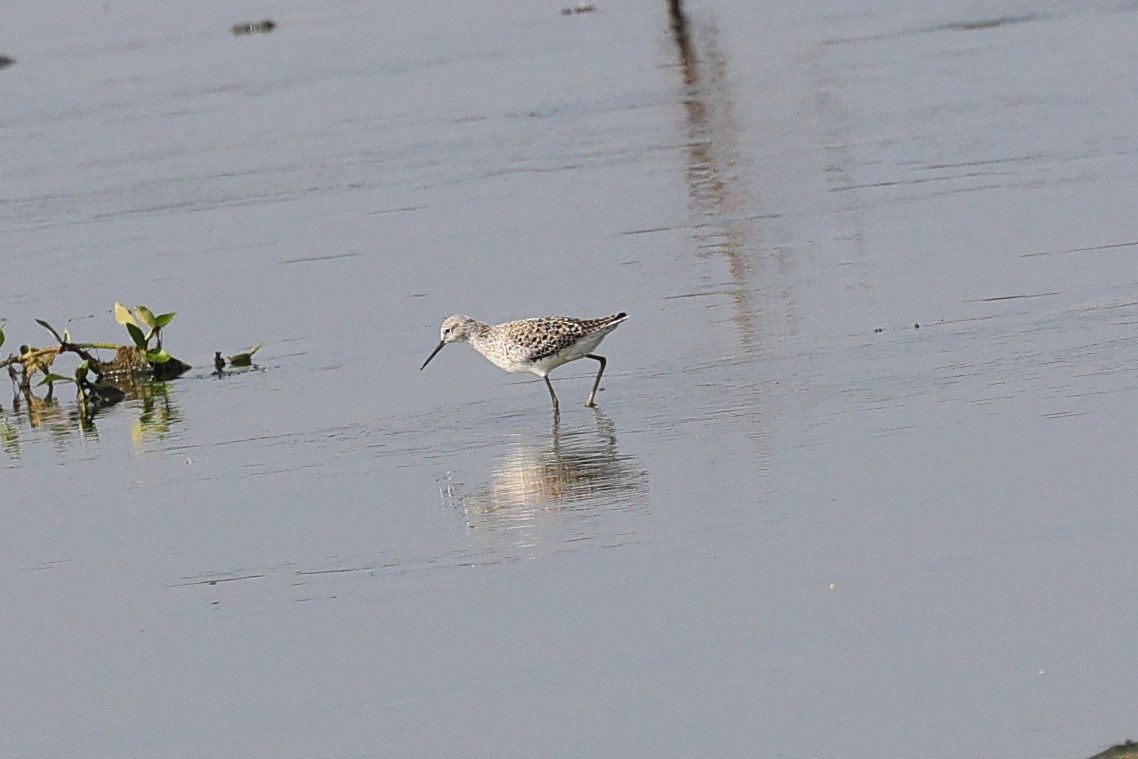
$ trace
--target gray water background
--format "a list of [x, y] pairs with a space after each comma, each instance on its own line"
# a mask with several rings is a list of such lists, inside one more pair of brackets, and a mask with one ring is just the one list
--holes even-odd
[[[0, 310], [9, 342], [51, 343], [36, 317], [90, 340], [125, 340], [109, 313], [115, 300], [178, 313], [165, 344], [196, 368], [149, 401], [130, 400], [81, 429], [69, 398], [35, 421], [0, 394], [6, 436], [0, 471], [0, 754], [7, 757], [260, 757], [617, 756], [1082, 757], [1138, 732], [1138, 582], [1134, 558], [1138, 235], [1138, 4], [1131, 2], [690, 2], [680, 24], [663, 2], [599, 3], [595, 13], [565, 16], [549, 3], [155, 3], [13, 2], [0, 6], [0, 51], [17, 61], [0, 72]], [[448, 347], [420, 374], [443, 316], [460, 311], [491, 322], [548, 313], [593, 317], [623, 309], [632, 315], [600, 348], [610, 361], [596, 411], [583, 408], [594, 364], [571, 364], [553, 373], [564, 410], [557, 425], [540, 379], [502, 373], [465, 347]], [[257, 370], [214, 378], [209, 359], [264, 341]], [[270, 16], [280, 25], [270, 34], [232, 37], [229, 25]]]

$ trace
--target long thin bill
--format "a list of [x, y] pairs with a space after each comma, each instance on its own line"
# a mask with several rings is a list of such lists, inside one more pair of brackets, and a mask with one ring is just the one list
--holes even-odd
[[445, 345], [445, 341], [440, 341], [428, 358], [420, 368], [420, 371], [422, 371]]

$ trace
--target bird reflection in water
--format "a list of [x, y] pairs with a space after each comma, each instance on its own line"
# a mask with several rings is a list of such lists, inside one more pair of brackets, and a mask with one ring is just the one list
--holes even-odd
[[615, 425], [601, 410], [594, 410], [592, 422], [578, 426], [562, 425], [555, 415], [549, 438], [514, 442], [494, 464], [487, 483], [472, 492], [461, 492], [461, 486], [453, 485], [442, 492], [447, 505], [460, 508], [473, 535], [492, 544], [480, 546], [484, 550], [512, 548], [541, 552], [557, 552], [581, 541], [599, 541], [607, 545], [624, 543], [634, 527], [620, 515], [633, 516], [644, 511], [648, 486], [647, 474], [632, 457], [618, 452]]

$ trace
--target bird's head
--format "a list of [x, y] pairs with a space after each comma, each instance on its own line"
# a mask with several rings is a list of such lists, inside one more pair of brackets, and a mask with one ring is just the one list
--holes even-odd
[[419, 370], [423, 370], [444, 346], [450, 343], [463, 342], [468, 340], [477, 322], [473, 319], [464, 315], [454, 315], [445, 319], [440, 328], [440, 341], [428, 358]]

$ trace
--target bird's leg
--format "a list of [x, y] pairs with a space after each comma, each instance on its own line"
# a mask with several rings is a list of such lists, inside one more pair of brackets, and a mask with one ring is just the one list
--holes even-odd
[[601, 364], [591, 392], [586, 402], [586, 407], [593, 407], [596, 393], [600, 384], [602, 375], [605, 369], [607, 361], [604, 357], [592, 354], [587, 354], [586, 357], [596, 360]]
[[555, 415], [559, 414], [559, 406], [558, 401], [550, 381], [547, 374], [544, 379], [550, 394], [552, 401]]

